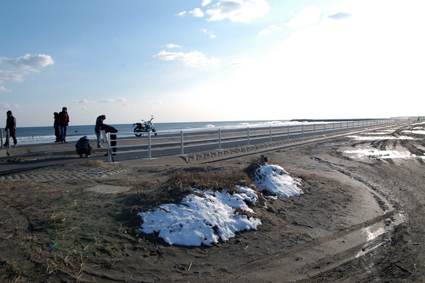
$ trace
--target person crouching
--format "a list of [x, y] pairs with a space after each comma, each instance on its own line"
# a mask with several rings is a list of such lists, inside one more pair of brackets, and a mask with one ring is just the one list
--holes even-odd
[[77, 154], [79, 154], [82, 158], [84, 154], [86, 158], [87, 157], [90, 155], [91, 155], [92, 147], [91, 147], [88, 139], [87, 136], [84, 136], [77, 141], [76, 146], [75, 144]]

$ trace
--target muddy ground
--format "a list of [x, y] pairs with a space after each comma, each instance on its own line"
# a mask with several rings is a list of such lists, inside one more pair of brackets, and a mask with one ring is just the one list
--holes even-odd
[[[97, 161], [84, 161], [80, 163], [47, 168], [1, 177], [0, 202], [0, 282], [147, 282], [169, 281], [200, 282], [252, 282], [260, 280], [266, 282], [420, 282], [425, 281], [424, 227], [425, 203], [424, 136], [411, 134], [415, 139], [398, 139], [410, 125], [388, 132], [394, 139], [365, 141], [342, 137], [300, 146], [291, 146], [279, 149], [202, 164], [188, 164], [184, 166], [141, 166], [120, 164], [110, 165]], [[141, 221], [136, 213], [150, 209], [162, 203], [177, 202], [187, 193], [185, 189], [169, 182], [171, 175], [179, 170], [193, 171], [198, 170], [242, 173], [260, 154], [267, 155], [270, 164], [279, 164], [294, 176], [302, 179], [303, 194], [299, 197], [267, 199], [267, 208], [260, 206], [253, 208], [263, 224], [257, 229], [238, 233], [234, 239], [211, 246], [191, 247], [169, 245], [155, 235], [148, 235], [138, 231]], [[407, 158], [353, 157], [345, 153], [347, 148], [402, 149], [414, 154]], [[116, 194], [95, 193], [88, 190], [97, 185], [112, 185], [130, 187], [128, 191]], [[382, 224], [384, 228], [380, 233], [364, 233], [373, 226]]]

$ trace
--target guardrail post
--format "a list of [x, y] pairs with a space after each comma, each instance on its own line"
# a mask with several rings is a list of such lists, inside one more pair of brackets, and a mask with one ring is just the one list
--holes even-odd
[[324, 128], [324, 136], [326, 133], [326, 124], [323, 124]]
[[272, 128], [270, 125], [269, 129], [270, 135], [270, 144], [272, 141]]
[[316, 136], [316, 124], [314, 124], [314, 136]]
[[221, 150], [221, 128], [218, 129], [219, 144], [219, 150]]
[[148, 158], [150, 159], [152, 158], [151, 151], [151, 132], [149, 129], [148, 134]]
[[302, 138], [304, 138], [304, 126], [303, 128], [304, 124], [302, 124]]
[[10, 129], [7, 129], [6, 134], [6, 138], [7, 148], [10, 149]]
[[184, 144], [183, 131], [181, 131], [181, 155], [184, 155]]
[[114, 163], [112, 161], [112, 155], [111, 150], [112, 152], [111, 146], [110, 133], [108, 133], [110, 132], [106, 133], [107, 144], [108, 152], [108, 163], [110, 164]]
[[287, 138], [289, 141], [289, 125], [287, 125]]
[[249, 126], [247, 129], [247, 143], [248, 147], [250, 144], [249, 141], [250, 143], [249, 138], [249, 133], [250, 135], [249, 130]]

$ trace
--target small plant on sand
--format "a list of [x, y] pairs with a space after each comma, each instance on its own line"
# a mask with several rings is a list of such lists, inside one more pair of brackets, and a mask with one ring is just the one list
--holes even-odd
[[243, 172], [221, 171], [216, 171], [202, 170], [194, 171], [180, 170], [173, 173], [169, 181], [172, 184], [176, 185], [180, 187], [196, 187], [197, 189], [204, 190], [219, 191], [226, 190], [230, 193], [236, 192], [236, 186], [251, 186], [252, 182], [248, 176]]
[[80, 166], [91, 167], [101, 167], [105, 166], [105, 163], [103, 161], [99, 160], [87, 160], [87, 161], [79, 163]]
[[255, 179], [255, 173], [257, 169], [264, 165], [268, 162], [268, 158], [263, 156], [254, 158], [251, 160], [249, 165], [244, 171], [251, 179]]

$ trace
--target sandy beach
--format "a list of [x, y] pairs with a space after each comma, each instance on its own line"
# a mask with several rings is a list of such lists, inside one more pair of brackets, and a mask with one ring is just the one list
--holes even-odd
[[[102, 161], [86, 159], [75, 163], [54, 166], [1, 176], [0, 205], [0, 277], [2, 282], [201, 282], [382, 282], [421, 282], [425, 279], [424, 250], [424, 207], [425, 201], [424, 182], [425, 124], [418, 123], [387, 127], [300, 145], [292, 144], [218, 158], [191, 160], [175, 157], [149, 163], [136, 161], [107, 164]], [[176, 172], [208, 172], [240, 174], [262, 155], [267, 156], [269, 164], [278, 164], [294, 177], [301, 179], [302, 196], [265, 198], [266, 206], [258, 205], [251, 207], [262, 224], [257, 229], [238, 232], [234, 238], [208, 246], [168, 245], [157, 233], [147, 234], [140, 231], [142, 221], [138, 213], [150, 210], [162, 204], [177, 203], [186, 195], [187, 188], [170, 181]]]

